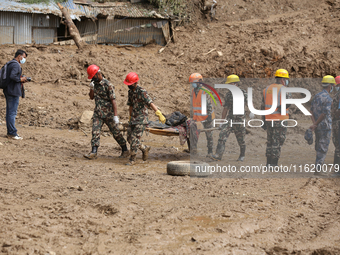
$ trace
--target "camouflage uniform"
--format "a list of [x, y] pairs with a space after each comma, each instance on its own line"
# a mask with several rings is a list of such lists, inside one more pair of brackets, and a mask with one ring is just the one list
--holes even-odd
[[[207, 119], [203, 122], [202, 122], [204, 129], [213, 128], [213, 121], [212, 114], [214, 111], [211, 101], [210, 97], [211, 96], [207, 95], [207, 112], [208, 116]], [[206, 134], [207, 145], [208, 149], [208, 153], [212, 153], [213, 145], [213, 132], [211, 131], [207, 132], [205, 132]], [[195, 140], [194, 137], [195, 136], [190, 136], [190, 149], [193, 149], [194, 152], [197, 148], [197, 142], [199, 137], [199, 133], [198, 132], [198, 136]], [[191, 92], [194, 93], [195, 93], [195, 89]], [[190, 115], [193, 116], [193, 114]]]
[[281, 151], [281, 147], [282, 147], [286, 139], [287, 127], [282, 126], [281, 121], [268, 121], [268, 123], [266, 123], [267, 131], [267, 139], [266, 156], [267, 158], [278, 159], [280, 158]]
[[136, 153], [138, 148], [142, 150], [146, 147], [140, 142], [140, 140], [145, 129], [145, 127], [148, 123], [148, 111], [147, 107], [149, 107], [152, 102], [152, 100], [145, 89], [137, 85], [135, 91], [129, 90], [128, 95], [128, 100], [127, 105], [132, 107], [132, 113], [127, 136], [128, 142], [130, 143], [131, 151], [132, 152]]
[[[263, 116], [263, 120], [265, 121], [264, 125], [265, 125], [267, 132], [267, 136], [266, 157], [270, 158], [274, 161], [279, 159], [281, 154], [281, 148], [283, 145], [286, 139], [287, 127], [283, 126], [281, 122], [283, 121], [270, 121], [265, 120], [265, 116]], [[262, 102], [261, 109], [264, 110], [265, 108], [265, 104], [264, 97], [262, 98]], [[289, 93], [287, 95], [287, 99], [291, 99], [293, 94]], [[273, 162], [270, 164], [274, 164]]]
[[[245, 125], [245, 115], [233, 115], [233, 97], [231, 91], [230, 91], [226, 93], [224, 107], [228, 109], [228, 114], [226, 120], [229, 122], [221, 126], [221, 131], [219, 135], [218, 144], [218, 146], [216, 150], [216, 154], [221, 155], [223, 155], [225, 148], [225, 144], [227, 140], [230, 133], [234, 132], [241, 150], [245, 150], [245, 136], [246, 132]], [[241, 89], [244, 95], [244, 102], [246, 105], [247, 99], [247, 93], [245, 90]]]
[[324, 89], [315, 96], [312, 101], [311, 106], [311, 110], [315, 120], [316, 121], [323, 112], [325, 114], [325, 118], [320, 122], [315, 130], [316, 139], [315, 143], [316, 157], [316, 165], [323, 164], [327, 153], [331, 137], [332, 122], [331, 115], [331, 108], [332, 100], [328, 92]]
[[340, 110], [340, 91], [338, 91], [334, 97], [332, 103], [331, 109], [332, 125], [332, 137], [333, 143], [335, 147], [335, 155], [336, 157], [340, 157], [340, 118], [336, 116], [338, 115], [336, 113], [339, 108]]
[[100, 135], [101, 129], [104, 123], [108, 126], [114, 138], [121, 147], [126, 146], [126, 142], [121, 133], [118, 127], [115, 123], [113, 119], [114, 115], [113, 108], [111, 100], [115, 100], [115, 96], [114, 87], [108, 80], [103, 79], [99, 82], [94, 82], [94, 90], [95, 108], [93, 117], [92, 138], [91, 143], [92, 147], [99, 147], [100, 143]]

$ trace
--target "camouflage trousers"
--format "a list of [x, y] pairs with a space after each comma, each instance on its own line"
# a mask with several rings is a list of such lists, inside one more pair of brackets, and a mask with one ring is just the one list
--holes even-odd
[[145, 124], [137, 124], [135, 125], [130, 125], [127, 130], [127, 140], [130, 144], [131, 152], [133, 152], [137, 153], [138, 148], [139, 149], [141, 149], [145, 146], [140, 141], [146, 126]]
[[286, 138], [287, 129], [288, 128], [281, 125], [281, 121], [275, 121], [267, 123], [267, 140], [266, 157], [270, 157], [274, 159], [279, 159], [281, 152], [281, 148]]
[[[199, 136], [199, 132], [197, 132], [197, 137], [194, 136], [196, 135], [190, 134], [190, 145], [191, 149], [197, 149], [197, 144]], [[207, 147], [212, 149], [213, 147], [213, 132], [211, 131], [209, 132], [205, 132], [206, 134], [207, 143]], [[204, 129], [212, 128], [213, 126], [213, 121], [209, 121], [211, 122], [205, 121], [207, 122], [202, 122]], [[192, 131], [196, 128], [196, 125], [194, 124], [193, 123], [191, 127], [190, 125], [190, 131], [192, 134]], [[195, 131], [197, 131], [196, 129]], [[195, 125], [195, 128], [194, 127]]]
[[225, 144], [230, 134], [230, 133], [234, 132], [235, 135], [238, 143], [240, 147], [241, 148], [245, 147], [245, 140], [246, 130], [244, 126], [242, 125], [238, 125], [238, 124], [230, 126], [230, 124], [224, 124], [221, 126], [221, 130], [219, 135], [218, 144], [224, 145], [222, 146], [218, 146], [218, 148], [220, 148], [224, 151], [216, 151], [217, 154], [219, 154], [224, 152]]
[[332, 131], [330, 130], [315, 130], [315, 134], [316, 138], [315, 140], [316, 160], [315, 164], [317, 168], [319, 166], [317, 165], [321, 165], [324, 163], [330, 142], [331, 138], [331, 135]]
[[114, 138], [121, 147], [126, 145], [126, 141], [121, 133], [121, 132], [118, 126], [114, 121], [113, 118], [104, 118], [104, 119], [97, 116], [93, 116], [92, 136], [91, 145], [93, 147], [99, 147], [100, 145], [100, 135], [103, 124], [105, 123], [108, 127]]
[[332, 140], [335, 147], [335, 156], [340, 157], [340, 120], [336, 121], [333, 121], [332, 124]]

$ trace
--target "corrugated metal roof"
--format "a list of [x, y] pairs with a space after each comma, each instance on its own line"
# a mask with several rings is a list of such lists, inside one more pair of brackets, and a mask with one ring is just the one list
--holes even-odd
[[[57, 16], [62, 16], [60, 9], [54, 1], [50, 1], [49, 3], [31, 4], [24, 3], [8, 0], [0, 0], [0, 11], [17, 12], [30, 13], [34, 13], [53, 14]], [[74, 4], [72, 0], [68, 0], [65, 2], [61, 3], [61, 5], [69, 9], [69, 12], [73, 20], [74, 19], [78, 19], [83, 16], [90, 18], [95, 17], [99, 14], [98, 13], [95, 8], [79, 5]]]
[[[80, 20], [80, 17], [94, 18], [101, 14], [105, 16], [131, 17], [135, 18], [139, 18], [143, 17], [148, 18], [157, 18], [153, 14], [152, 10], [143, 7], [139, 5], [133, 4], [126, 2], [120, 2], [110, 4], [106, 3], [101, 4], [99, 3], [93, 3], [93, 6], [76, 4], [71, 0], [67, 0], [60, 4], [68, 9], [72, 19], [76, 19]], [[32, 13], [53, 14], [62, 17], [62, 13], [56, 3], [52, 0], [47, 4], [43, 3], [39, 4], [30, 4], [24, 3], [8, 0], [0, 0], [0, 11], [17, 12]]]
[[[71, 18], [74, 19], [75, 17], [80, 18], [78, 17], [84, 16], [89, 18], [93, 18], [97, 16], [99, 13], [97, 9], [96, 8], [80, 5], [75, 4], [74, 5], [73, 0], [68, 0], [59, 4], [63, 5], [62, 6], [67, 8], [70, 12]], [[55, 4], [58, 9], [59, 10], [58, 6]]]

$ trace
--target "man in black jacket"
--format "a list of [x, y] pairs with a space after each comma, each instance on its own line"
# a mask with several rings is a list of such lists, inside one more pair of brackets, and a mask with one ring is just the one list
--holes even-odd
[[20, 96], [22, 96], [21, 84], [27, 82], [27, 77], [21, 77], [22, 71], [20, 64], [24, 64], [26, 60], [27, 54], [24, 50], [18, 50], [15, 54], [14, 59], [8, 64], [7, 69], [7, 81], [6, 79], [7, 86], [4, 90], [6, 101], [6, 114], [7, 136], [8, 138], [16, 140], [21, 140], [22, 138], [17, 134], [17, 130], [15, 127], [15, 122], [19, 101]]

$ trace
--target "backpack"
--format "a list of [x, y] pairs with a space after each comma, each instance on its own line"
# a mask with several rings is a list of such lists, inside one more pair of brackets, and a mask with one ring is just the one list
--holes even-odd
[[0, 89], [5, 89], [7, 86], [7, 68], [9, 65], [9, 64], [17, 62], [15, 61], [17, 60], [12, 60], [8, 62], [0, 69]]

